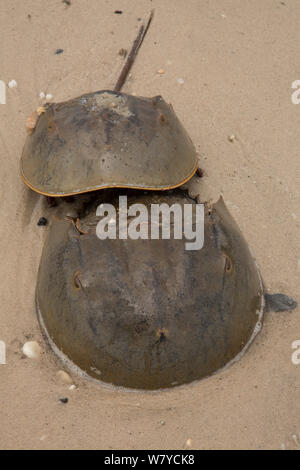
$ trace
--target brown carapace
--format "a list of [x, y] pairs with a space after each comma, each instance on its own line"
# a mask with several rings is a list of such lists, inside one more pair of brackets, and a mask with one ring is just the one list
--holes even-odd
[[[57, 354], [70, 364], [74, 364], [87, 374], [103, 382], [124, 387], [153, 390], [185, 384], [212, 374], [240, 356], [260, 330], [264, 311], [264, 292], [258, 268], [240, 231], [221, 198], [210, 210], [206, 209], [204, 224], [204, 247], [199, 250], [186, 250], [184, 232], [181, 239], [99, 239], [96, 233], [97, 222], [96, 206], [105, 200], [117, 207], [118, 196], [125, 191], [101, 192], [80, 217], [80, 231], [69, 217], [57, 216], [53, 218], [45, 244], [39, 268], [36, 295], [37, 308], [41, 324]], [[143, 193], [143, 191], [126, 191], [128, 206], [134, 203], [144, 204], [150, 211], [150, 204], [179, 204], [183, 209], [185, 204], [197, 204], [180, 190]]]
[[34, 129], [27, 137], [21, 159], [21, 175], [26, 184], [38, 193], [56, 197], [72, 195], [113, 187], [159, 190], [164, 190], [180, 186], [192, 177], [197, 169], [198, 161], [194, 145], [171, 107], [159, 96], [152, 98], [144, 98], [107, 90], [84, 95], [60, 104], [48, 104], [39, 116]]

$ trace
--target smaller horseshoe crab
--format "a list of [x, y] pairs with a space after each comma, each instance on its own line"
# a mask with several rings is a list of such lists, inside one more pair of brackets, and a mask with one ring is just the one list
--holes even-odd
[[28, 134], [22, 154], [20, 164], [21, 176], [28, 187], [41, 194], [52, 197], [65, 197], [107, 188], [128, 188], [158, 190], [164, 190], [180, 186], [190, 179], [197, 170], [198, 162], [195, 148], [190, 138], [174, 112], [172, 105], [166, 103], [161, 96], [146, 99], [120, 92], [153, 18], [153, 10], [145, 27], [142, 25], [125, 64], [118, 79], [114, 90], [104, 90], [86, 94], [62, 103], [48, 103], [33, 113], [27, 120], [27, 128]]
[[106, 90], [87, 94], [64, 103], [47, 105], [44, 112], [40, 114], [35, 126], [34, 132], [27, 136], [21, 159], [21, 174], [24, 181], [30, 188], [44, 195], [57, 197], [74, 195], [111, 187], [128, 187], [142, 189], [163, 190], [182, 185], [191, 178], [197, 169], [198, 161], [194, 145], [171, 107], [159, 96], [152, 98], [142, 98], [115, 91]]

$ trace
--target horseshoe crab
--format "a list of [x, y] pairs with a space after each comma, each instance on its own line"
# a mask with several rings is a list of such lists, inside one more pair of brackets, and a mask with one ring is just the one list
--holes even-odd
[[[238, 358], [247, 348], [261, 328], [265, 306], [264, 291], [258, 268], [238, 227], [221, 198], [211, 209], [206, 205], [204, 223], [204, 247], [196, 251], [186, 250], [184, 233], [181, 239], [99, 239], [96, 234], [98, 219], [95, 207], [106, 199], [116, 207], [119, 191], [101, 193], [81, 215], [79, 225], [68, 217], [58, 216], [53, 219], [44, 247], [39, 268], [36, 295], [36, 304], [40, 322], [54, 350], [70, 366], [74, 365], [92, 377], [106, 383], [137, 389], [159, 389], [187, 383], [214, 373]], [[196, 202], [180, 190], [144, 193], [132, 190], [127, 192], [128, 204], [141, 203], [150, 209], [151, 204], [176, 204], [183, 209], [186, 203], [196, 207]], [[120, 223], [116, 220], [117, 230]]]
[[88, 94], [63, 103], [55, 104], [48, 104], [39, 116], [32, 133], [27, 137], [21, 158], [21, 174], [24, 181], [30, 188], [43, 195], [57, 197], [74, 195], [111, 187], [126, 187], [142, 189], [164, 190], [181, 185], [191, 178], [197, 169], [198, 161], [193, 143], [171, 107], [159, 96], [152, 98], [142, 98], [115, 91], [106, 90]]
[[183, 184], [193, 176], [197, 169], [198, 161], [193, 143], [174, 112], [173, 107], [165, 102], [162, 97], [144, 98], [122, 93], [121, 90], [153, 18], [154, 10], [152, 10], [146, 26], [142, 25], [115, 86], [113, 90], [104, 90], [86, 94], [62, 103], [47, 104], [43, 107], [39, 107], [28, 119], [26, 125], [28, 134], [22, 154], [20, 165], [21, 176], [26, 185], [38, 193], [51, 197], [66, 197], [110, 187], [162, 190], [174, 188]]

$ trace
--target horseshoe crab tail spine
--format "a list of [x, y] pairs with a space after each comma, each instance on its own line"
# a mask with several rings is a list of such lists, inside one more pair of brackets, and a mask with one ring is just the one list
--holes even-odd
[[146, 27], [143, 25], [141, 26], [138, 34], [133, 44], [125, 64], [118, 79], [114, 89], [115, 92], [120, 92], [133, 65], [138, 52], [141, 45], [144, 39], [152, 21], [154, 14], [154, 8], [150, 14]]

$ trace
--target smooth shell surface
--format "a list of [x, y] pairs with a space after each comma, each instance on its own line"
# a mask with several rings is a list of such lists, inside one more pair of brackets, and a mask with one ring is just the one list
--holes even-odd
[[109, 187], [125, 187], [141, 189], [155, 189], [160, 190], [179, 186], [192, 177], [197, 167], [197, 157], [193, 143], [171, 107], [159, 96], [152, 98], [143, 98], [107, 90], [88, 94], [60, 104], [47, 104], [45, 112], [41, 114], [32, 133], [27, 137], [21, 159], [21, 174], [25, 183], [32, 189], [47, 196], [62, 196], [82, 193]]
[[[186, 251], [184, 239], [137, 240], [101, 239], [96, 237], [95, 227], [100, 218], [95, 216], [96, 206], [80, 218], [80, 233], [68, 218], [56, 218], [51, 224], [40, 263], [36, 294], [37, 307], [41, 323], [57, 353], [89, 375], [106, 383], [138, 389], [157, 389], [187, 383], [214, 373], [238, 357], [246, 349], [260, 329], [264, 308], [264, 296], [260, 275], [245, 240], [221, 198], [210, 211], [206, 207], [204, 247], [200, 250]], [[128, 205], [138, 202], [148, 206], [152, 203], [183, 204], [196, 204], [179, 190], [136, 196], [134, 191], [128, 197]]]

